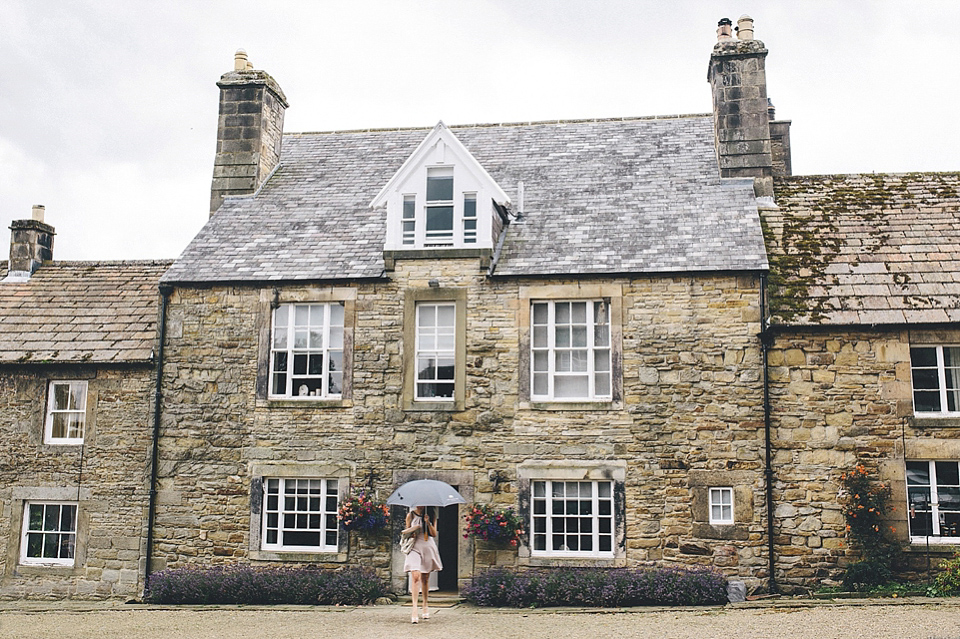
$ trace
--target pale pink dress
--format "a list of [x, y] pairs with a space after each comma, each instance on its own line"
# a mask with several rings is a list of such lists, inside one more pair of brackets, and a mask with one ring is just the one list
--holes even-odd
[[[418, 532], [412, 550], [407, 554], [404, 566], [404, 572], [417, 571], [423, 573], [439, 571], [443, 569], [437, 546], [434, 537], [428, 536], [425, 540], [422, 532]], [[411, 522], [411, 526], [422, 527], [422, 519], [414, 512]]]

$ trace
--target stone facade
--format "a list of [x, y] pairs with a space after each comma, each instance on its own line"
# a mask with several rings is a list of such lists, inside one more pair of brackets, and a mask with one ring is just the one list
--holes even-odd
[[[30, 371], [12, 371], [6, 366], [0, 375], [0, 433], [3, 443], [0, 455], [0, 599], [137, 598], [143, 587], [143, 556], [149, 481], [150, 418], [154, 375], [150, 367], [116, 367], [112, 368], [36, 366]], [[21, 563], [21, 537], [25, 504], [31, 501], [76, 503], [79, 507], [75, 558], [72, 566], [32, 566]], [[43, 443], [49, 382], [55, 380], [84, 380], [88, 383], [84, 445], [58, 445]]]
[[[859, 557], [847, 546], [844, 534], [845, 522], [838, 499], [840, 474], [861, 463], [892, 488], [892, 512], [887, 516], [892, 538], [899, 542], [906, 553], [896, 568], [904, 575], [922, 570], [925, 548], [910, 545], [907, 516], [905, 459], [960, 459], [960, 433], [958, 420], [933, 420], [914, 417], [910, 377], [910, 345], [957, 343], [960, 331], [886, 330], [837, 330], [828, 332], [778, 334], [769, 353], [775, 477], [777, 580], [788, 593], [837, 580], [845, 566]], [[953, 548], [936, 543], [932, 552], [935, 561], [952, 555]]]
[[[171, 297], [166, 354], [156, 546], [157, 568], [246, 560], [277, 562], [285, 557], [261, 552], [251, 538], [251, 485], [263, 466], [287, 473], [299, 467], [345, 478], [354, 492], [372, 475], [381, 499], [394, 489], [400, 472], [408, 479], [452, 472], [461, 490], [476, 502], [523, 506], [521, 465], [532, 461], [624, 465], [621, 547], [614, 558], [598, 565], [628, 565], [659, 559], [688, 563], [713, 563], [731, 574], [759, 584], [766, 565], [758, 546], [763, 533], [762, 449], [758, 435], [763, 424], [759, 361], [759, 279], [754, 276], [608, 278], [588, 287], [574, 280], [548, 283], [519, 279], [489, 279], [479, 273], [476, 259], [399, 261], [387, 281], [351, 287], [346, 316], [353, 319], [352, 385], [342, 400], [310, 404], [268, 399], [256, 390], [271, 300], [325, 299], [338, 291], [320, 286], [177, 288]], [[620, 393], [608, 404], [532, 404], [526, 390], [524, 344], [530, 300], [596, 294], [616, 296], [620, 317], [612, 317]], [[404, 361], [412, 315], [404, 291], [436, 291], [436, 297], [465, 301], [464, 403], [461, 410], [424, 410], [409, 406]], [[691, 509], [690, 502], [704, 499], [700, 487], [716, 482], [736, 486], [742, 523], [733, 534], [706, 524], [705, 508]], [[369, 560], [402, 583], [402, 561], [382, 546]], [[337, 565], [360, 560], [341, 539], [340, 552], [320, 557], [293, 556], [289, 559]], [[460, 580], [474, 574], [472, 542], [457, 535]], [[540, 565], [525, 546], [513, 552], [519, 564]], [[495, 494], [489, 477], [499, 470], [508, 481]]]

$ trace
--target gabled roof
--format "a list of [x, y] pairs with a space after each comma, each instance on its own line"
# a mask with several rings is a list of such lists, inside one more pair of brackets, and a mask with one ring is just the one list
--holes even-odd
[[494, 194], [494, 199], [498, 204], [505, 205], [510, 204], [510, 199], [476, 159], [463, 145], [453, 132], [441, 121], [432, 129], [413, 152], [384, 186], [370, 204], [370, 208], [376, 208], [385, 204], [391, 191], [403, 183], [410, 174], [423, 164], [431, 149], [439, 143], [445, 144], [453, 157], [447, 159], [447, 163], [454, 163], [455, 159], [463, 168], [471, 173], [480, 181], [486, 183], [486, 187]]
[[[456, 136], [510, 198], [521, 217], [508, 225], [494, 275], [541, 276], [592, 274], [764, 270], [767, 263], [754, 195], [749, 181], [720, 181], [715, 153], [711, 115], [660, 118], [572, 121], [500, 125], [451, 127]], [[420, 144], [428, 129], [284, 135], [280, 167], [255, 196], [228, 197], [162, 280], [169, 282], [321, 280], [383, 277], [384, 211], [369, 209], [369, 204]], [[517, 196], [519, 181], [525, 185], [522, 208]]]
[[876, 324], [916, 324], [960, 321], [960, 173], [919, 173], [807, 176], [778, 179], [774, 185], [779, 211], [763, 212], [764, 225], [770, 251], [772, 292], [770, 302], [774, 322], [785, 324], [871, 325]]
[[[150, 362], [155, 344], [158, 313], [158, 283], [161, 276], [170, 265], [171, 261], [124, 261], [120, 262], [57, 262], [45, 264], [24, 283], [0, 282], [0, 364], [75, 363], [105, 364]], [[6, 263], [0, 270], [0, 280], [6, 273]]]

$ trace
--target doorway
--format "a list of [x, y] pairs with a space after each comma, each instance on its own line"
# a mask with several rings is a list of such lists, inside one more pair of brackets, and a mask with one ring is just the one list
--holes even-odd
[[459, 504], [454, 504], [439, 509], [438, 522], [438, 549], [444, 568], [438, 574], [438, 586], [440, 591], [449, 592], [457, 592], [459, 568], [458, 564], [460, 535], [459, 530]]

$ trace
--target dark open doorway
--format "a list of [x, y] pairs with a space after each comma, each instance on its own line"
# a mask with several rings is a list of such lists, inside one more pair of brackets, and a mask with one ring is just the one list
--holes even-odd
[[438, 586], [440, 591], [458, 592], [458, 563], [460, 534], [459, 533], [459, 505], [455, 504], [439, 509], [438, 522], [438, 548], [444, 568], [438, 575]]

